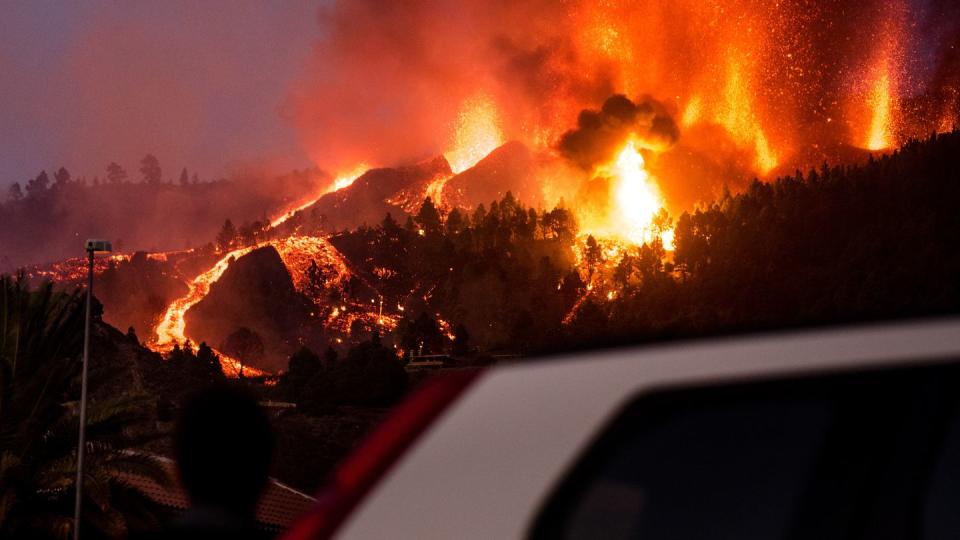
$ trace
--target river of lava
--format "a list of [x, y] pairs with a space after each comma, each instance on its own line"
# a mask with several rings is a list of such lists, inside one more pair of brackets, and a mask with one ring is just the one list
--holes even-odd
[[[185, 333], [185, 313], [207, 295], [212, 284], [219, 280], [232, 262], [258, 248], [269, 245], [275, 248], [290, 273], [296, 289], [310, 297], [319, 308], [327, 301], [328, 292], [335, 289], [341, 290], [353, 274], [347, 262], [340, 253], [326, 238], [314, 236], [292, 235], [284, 238], [271, 240], [233, 250], [223, 255], [212, 268], [200, 274], [189, 283], [189, 292], [169, 305], [155, 331], [155, 340], [150, 345], [155, 351], [168, 352], [175, 344], [187, 342], [188, 338]], [[397, 317], [383, 312], [381, 301], [371, 297], [369, 305], [363, 302], [343, 302], [338, 306], [334, 307], [324, 321], [324, 325], [347, 335], [354, 320], [359, 319], [371, 327], [378, 326], [386, 330], [392, 330], [397, 324]], [[224, 371], [228, 376], [237, 376], [241, 364], [239, 360], [218, 351]], [[309, 270], [315, 261], [324, 288], [321, 294], [311, 295]], [[246, 376], [258, 376], [266, 373], [248, 366], [242, 366]], [[361, 279], [367, 287], [374, 288]]]
[[[210, 285], [218, 280], [226, 270], [231, 262], [255, 249], [257, 245], [232, 250], [222, 257], [213, 267], [197, 276], [188, 284], [189, 290], [186, 295], [175, 300], [168, 306], [160, 322], [155, 329], [156, 340], [149, 345], [152, 349], [159, 352], [167, 352], [172, 349], [174, 345], [186, 342], [184, 314], [194, 305], [204, 298], [209, 291]], [[229, 376], [235, 376], [239, 374], [242, 363], [236, 359], [217, 351], [220, 356], [221, 363], [224, 373]], [[256, 376], [264, 374], [259, 370], [246, 366], [242, 368], [246, 375]]]
[[309, 207], [318, 201], [323, 195], [348, 187], [360, 176], [370, 168], [367, 164], [360, 164], [349, 171], [338, 175], [330, 185], [322, 192], [308, 199], [294, 208], [285, 212], [270, 222], [270, 227], [275, 228], [292, 218], [296, 213]]

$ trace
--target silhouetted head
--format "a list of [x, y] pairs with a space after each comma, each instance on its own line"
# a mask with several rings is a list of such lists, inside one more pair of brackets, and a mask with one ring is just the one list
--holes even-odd
[[269, 420], [253, 396], [239, 387], [222, 384], [209, 387], [189, 399], [180, 413], [175, 438], [175, 450], [182, 483], [189, 495], [193, 505], [215, 506], [243, 513], [251, 513], [267, 480], [273, 445], [273, 436]]

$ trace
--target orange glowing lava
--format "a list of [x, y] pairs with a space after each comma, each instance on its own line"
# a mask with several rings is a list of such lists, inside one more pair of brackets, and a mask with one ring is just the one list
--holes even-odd
[[360, 164], [349, 171], [338, 175], [335, 179], [323, 192], [308, 199], [294, 208], [285, 212], [271, 221], [270, 226], [275, 228], [293, 217], [296, 213], [305, 209], [316, 203], [319, 198], [328, 193], [340, 190], [351, 185], [360, 176], [371, 167], [365, 164]]
[[466, 100], [463, 104], [458, 115], [453, 144], [454, 148], [445, 154], [446, 158], [455, 174], [459, 173], [473, 166], [493, 150], [500, 146], [505, 142], [496, 106], [491, 98], [483, 94], [478, 94]]
[[[665, 205], [658, 187], [645, 166], [645, 162], [636, 140], [630, 138], [612, 162], [598, 168], [594, 176], [601, 180], [606, 179], [611, 183], [610, 198], [606, 210], [600, 212], [585, 210], [580, 212], [581, 234], [591, 234], [598, 237], [619, 240], [639, 245], [650, 242], [655, 238], [666, 233], [654, 227], [654, 218]], [[665, 247], [668, 243], [667, 238], [663, 238]], [[672, 247], [672, 235], [668, 241]]]
[[753, 146], [754, 154], [754, 165], [760, 173], [765, 174], [777, 166], [778, 160], [776, 152], [772, 149], [766, 136], [754, 111], [750, 81], [746, 77], [742, 68], [738, 62], [731, 60], [728, 64], [722, 103], [718, 112], [719, 123], [724, 126], [734, 139], [742, 146]]
[[891, 89], [891, 78], [888, 63], [884, 60], [876, 70], [875, 79], [867, 101], [871, 112], [871, 117], [868, 134], [863, 146], [872, 151], [887, 149], [894, 145], [892, 130], [893, 119], [892, 115], [893, 101]]
[[[322, 272], [321, 278], [327, 290], [342, 287], [354, 275], [349, 268], [347, 262], [339, 252], [326, 238], [312, 236], [293, 235], [280, 239], [271, 240], [233, 250], [219, 259], [213, 267], [199, 275], [190, 282], [188, 293], [170, 304], [154, 331], [155, 339], [147, 345], [157, 352], [168, 352], [176, 344], [184, 343], [189, 339], [185, 332], [185, 313], [207, 295], [212, 284], [220, 279], [231, 263], [255, 249], [269, 245], [275, 248], [289, 271], [297, 290], [306, 294], [310, 284], [309, 269], [315, 261]], [[327, 325], [347, 334], [354, 319], [360, 319], [370, 326], [377, 325], [388, 330], [396, 327], [398, 318], [379, 309], [373, 310], [366, 306], [353, 303], [335, 309], [328, 319]], [[226, 375], [236, 377], [242, 368], [245, 376], [257, 376], [266, 375], [264, 371], [243, 364], [238, 360], [215, 350], [221, 359], [221, 364]], [[326, 300], [326, 293], [323, 298], [311, 298], [319, 304]], [[363, 283], [370, 286], [366, 281], [360, 278]]]
[[186, 342], [184, 314], [194, 305], [204, 298], [209, 291], [210, 285], [218, 280], [229, 266], [230, 262], [252, 251], [257, 246], [249, 246], [242, 248], [236, 249], [223, 256], [213, 267], [197, 276], [188, 284], [189, 290], [187, 294], [173, 301], [168, 307], [155, 330], [156, 339], [153, 343], [155, 349], [165, 351], [171, 349], [174, 344]]

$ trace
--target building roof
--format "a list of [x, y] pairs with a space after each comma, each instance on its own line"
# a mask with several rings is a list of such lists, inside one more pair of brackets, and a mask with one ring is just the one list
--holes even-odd
[[[315, 502], [314, 498], [270, 477], [256, 509], [256, 519], [262, 525], [271, 529], [285, 529], [296, 519], [312, 507]], [[186, 510], [191, 503], [179, 480], [174, 461], [167, 458], [157, 457], [166, 470], [170, 479], [170, 485], [162, 486], [152, 479], [132, 473], [116, 473], [117, 478], [139, 491], [158, 504], [179, 511]]]

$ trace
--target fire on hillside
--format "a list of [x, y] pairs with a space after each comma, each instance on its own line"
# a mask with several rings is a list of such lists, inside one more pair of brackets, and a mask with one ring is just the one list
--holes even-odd
[[[146, 343], [159, 352], [191, 339], [185, 318], [236, 260], [268, 245], [278, 252], [298, 292], [313, 301], [312, 317], [340, 341], [359, 328], [393, 331], [401, 323], [407, 298], [428, 304], [436, 284], [420, 284], [412, 290], [387, 292], [384, 285], [395, 268], [367, 268], [368, 261], [352, 261], [331, 242], [336, 233], [401, 218], [422, 237], [431, 233], [420, 222], [425, 207], [444, 219], [482, 219], [491, 201], [514, 196], [542, 212], [561, 207], [576, 220], [576, 231], [566, 247], [585, 288], [564, 319], [570, 321], [589, 299], [617, 300], [623, 292], [613, 282], [625, 258], [673, 258], [676, 216], [731, 189], [743, 189], [752, 178], [767, 179], [830, 162], [851, 163], [924, 135], [951, 130], [958, 117], [958, 73], [955, 27], [943, 29], [940, 42], [929, 44], [917, 33], [917, 16], [902, 2], [833, 3], [813, 10], [789, 1], [773, 9], [752, 0], [576, 3], [533, 7], [526, 4], [476, 6], [475, 38], [442, 30], [423, 33], [449, 7], [417, 8], [407, 15], [411, 36], [379, 32], [397, 22], [370, 1], [338, 6], [329, 13], [330, 37], [320, 48], [339, 69], [339, 85], [319, 85], [308, 75], [289, 106], [317, 163], [340, 165], [343, 171], [320, 193], [310, 194], [263, 223], [255, 236], [210, 250], [185, 250], [175, 256], [202, 261], [191, 265], [172, 264], [170, 271], [188, 291], [168, 300]], [[30, 270], [29, 275], [78, 284], [83, 260], [75, 259]], [[496, 24], [506, 14], [536, 21], [541, 33], [516, 35]], [[432, 44], [438, 58], [409, 57], [408, 38]], [[476, 61], [466, 79], [449, 65], [451, 52]], [[390, 168], [427, 149], [440, 150], [441, 157], [400, 168]], [[347, 91], [364, 87], [383, 107], [362, 107]], [[123, 254], [97, 261], [98, 273], [131, 257]], [[915, 67], [921, 52], [938, 60], [926, 72]], [[858, 32], [847, 19], [872, 23], [872, 32]], [[237, 373], [240, 361], [223, 354], [225, 369]], [[357, 47], [356, 35], [379, 36]], [[416, 88], [410, 95], [399, 95], [395, 88]], [[384, 76], [396, 85], [369, 79]], [[154, 261], [174, 254], [154, 253]], [[356, 32], [356, 23], [371, 31]]]

